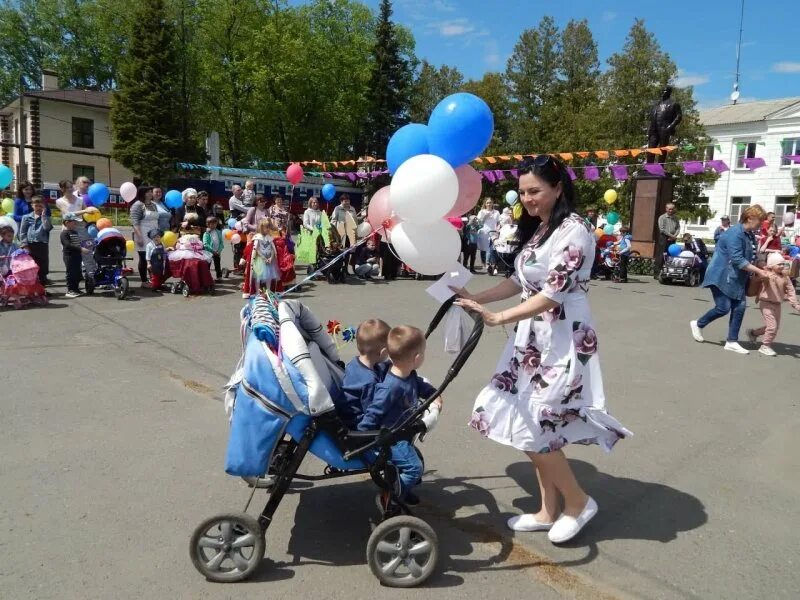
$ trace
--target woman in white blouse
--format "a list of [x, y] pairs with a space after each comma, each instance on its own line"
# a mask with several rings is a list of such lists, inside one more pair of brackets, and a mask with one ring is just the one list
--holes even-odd
[[319, 203], [316, 197], [312, 196], [308, 202], [308, 207], [303, 214], [302, 225], [305, 230], [311, 233], [314, 232], [321, 222], [321, 211], [319, 208]]
[[[60, 182], [59, 186], [62, 196], [56, 200], [56, 205], [63, 217], [66, 213], [71, 213], [77, 216], [79, 220], [76, 225], [76, 229], [82, 246], [87, 247], [93, 243], [93, 237], [89, 235], [83, 215], [90, 212], [97, 212], [98, 208], [86, 206], [83, 197], [74, 193], [74, 187], [72, 181], [64, 179]], [[93, 275], [96, 269], [96, 264], [94, 260], [93, 253], [83, 254], [83, 264], [86, 272]]]
[[[484, 267], [493, 262], [493, 258], [491, 250], [490, 237], [492, 233], [496, 233], [499, 229], [500, 212], [494, 206], [494, 201], [490, 198], [486, 198], [484, 202], [483, 207], [478, 213], [477, 217], [480, 228], [478, 235], [478, 249], [480, 253], [481, 262]], [[487, 260], [487, 250], [489, 255]]]

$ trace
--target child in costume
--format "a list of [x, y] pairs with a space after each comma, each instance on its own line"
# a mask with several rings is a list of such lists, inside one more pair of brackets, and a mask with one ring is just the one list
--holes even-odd
[[270, 219], [262, 219], [258, 225], [258, 232], [252, 236], [245, 249], [243, 261], [245, 262], [245, 270], [243, 286], [243, 298], [248, 298], [258, 293], [259, 290], [264, 289], [275, 291], [275, 287], [280, 281], [279, 261], [278, 254], [271, 232], [273, 228]]

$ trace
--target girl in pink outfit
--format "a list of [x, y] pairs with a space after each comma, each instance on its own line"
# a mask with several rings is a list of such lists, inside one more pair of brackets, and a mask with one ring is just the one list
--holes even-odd
[[793, 284], [787, 274], [785, 267], [785, 260], [779, 253], [770, 253], [767, 259], [767, 269], [774, 275], [767, 279], [762, 279], [759, 283], [760, 287], [757, 294], [757, 299], [765, 325], [757, 329], [751, 329], [746, 332], [752, 343], [756, 342], [763, 335], [762, 344], [758, 352], [767, 356], [776, 356], [776, 352], [770, 346], [775, 339], [779, 328], [781, 315], [781, 303], [787, 299], [795, 310], [800, 311], [800, 305], [796, 296]]

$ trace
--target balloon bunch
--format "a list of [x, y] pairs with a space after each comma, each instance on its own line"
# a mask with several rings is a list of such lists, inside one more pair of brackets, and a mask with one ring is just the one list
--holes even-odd
[[422, 275], [434, 275], [444, 272], [457, 260], [461, 247], [456, 222], [477, 204], [482, 190], [481, 174], [467, 164], [484, 151], [491, 140], [494, 128], [493, 114], [487, 104], [479, 97], [466, 93], [458, 93], [447, 97], [434, 108], [427, 125], [414, 123], [400, 128], [390, 139], [386, 152], [388, 168], [393, 175], [392, 184], [379, 190], [372, 198], [368, 208], [367, 219], [373, 231], [383, 230], [400, 258], [414, 270]]

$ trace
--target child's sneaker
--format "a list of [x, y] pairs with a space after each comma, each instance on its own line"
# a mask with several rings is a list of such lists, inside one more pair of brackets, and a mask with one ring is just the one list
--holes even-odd
[[759, 336], [755, 333], [753, 329], [746, 329], [746, 334], [750, 342], [754, 344], [757, 343], [758, 338]]
[[762, 345], [759, 349], [759, 353], [769, 357], [773, 357], [777, 356], [777, 354], [771, 347], [764, 345]]
[[80, 297], [80, 293], [75, 291], [69, 291], [65, 294], [65, 298], [72, 299]]

